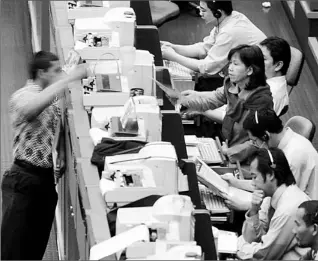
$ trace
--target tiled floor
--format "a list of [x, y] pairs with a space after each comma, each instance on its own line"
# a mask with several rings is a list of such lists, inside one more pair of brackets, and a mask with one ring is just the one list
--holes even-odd
[[59, 260], [58, 252], [57, 250], [57, 246], [56, 242], [57, 242], [55, 229], [53, 226], [50, 237], [43, 260]]

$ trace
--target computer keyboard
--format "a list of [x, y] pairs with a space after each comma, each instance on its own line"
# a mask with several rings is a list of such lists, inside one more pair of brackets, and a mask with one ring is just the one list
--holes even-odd
[[212, 214], [229, 213], [230, 211], [228, 207], [226, 205], [223, 198], [220, 197], [216, 195], [205, 186], [204, 185], [199, 183], [199, 189], [201, 197], [201, 198], [206, 206], [206, 207]]
[[197, 138], [199, 142], [198, 144], [198, 148], [200, 153], [200, 156], [203, 161], [208, 164], [219, 164], [223, 163], [223, 161], [216, 143], [214, 139], [210, 138]]
[[183, 79], [192, 80], [192, 75], [195, 73], [192, 70], [187, 68], [176, 62], [172, 61], [164, 60], [164, 66], [167, 67], [170, 73], [173, 78], [178, 78]]

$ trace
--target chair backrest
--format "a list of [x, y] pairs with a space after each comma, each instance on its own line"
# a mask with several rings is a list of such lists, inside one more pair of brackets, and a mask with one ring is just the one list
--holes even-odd
[[291, 59], [289, 67], [287, 72], [286, 75], [287, 84], [292, 87], [296, 86], [298, 83], [303, 66], [304, 62], [304, 57], [303, 53], [299, 50], [293, 47], [291, 47]]
[[312, 141], [316, 130], [316, 126], [315, 125], [312, 121], [301, 116], [294, 116], [288, 120], [285, 125], [285, 127], [289, 127], [295, 132], [305, 137], [309, 140]]
[[166, 0], [164, 1], [149, 1], [149, 2], [151, 13], [153, 24], [157, 26], [158, 27], [162, 25], [164, 23], [176, 17], [180, 14], [180, 10], [178, 5], [170, 1]]
[[130, 7], [133, 8], [134, 11], [136, 15], [136, 21], [137, 25], [153, 25], [149, 1], [144, 0], [142, 1], [130, 1]]

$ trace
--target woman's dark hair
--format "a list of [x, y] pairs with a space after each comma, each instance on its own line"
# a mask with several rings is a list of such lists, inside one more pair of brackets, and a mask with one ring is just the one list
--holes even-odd
[[230, 1], [204, 1], [206, 2], [208, 7], [212, 12], [217, 10], [219, 9], [224, 11], [227, 16], [231, 15], [233, 10], [232, 2]]
[[266, 47], [270, 53], [270, 54], [273, 59], [274, 64], [282, 60], [283, 64], [283, 65], [280, 71], [284, 75], [286, 75], [291, 59], [291, 51], [290, 46], [287, 41], [281, 38], [274, 36], [267, 38], [260, 43], [260, 45]]
[[252, 67], [253, 71], [252, 75], [249, 78], [249, 82], [247, 86], [246, 85], [246, 90], [251, 90], [256, 88], [260, 86], [266, 86], [265, 66], [263, 53], [259, 47], [255, 45], [240, 45], [236, 47], [232, 49], [231, 49], [228, 55], [228, 60], [230, 61], [233, 55], [237, 53], [239, 55], [240, 59], [244, 64], [247, 67]]
[[294, 176], [289, 166], [289, 164], [282, 150], [276, 148], [272, 148], [268, 150], [270, 151], [273, 159], [273, 163], [271, 160], [267, 149], [259, 149], [254, 151], [254, 152], [249, 159], [251, 163], [254, 159], [258, 159], [258, 164], [257, 169], [262, 175], [265, 182], [266, 180], [266, 174], [270, 173], [274, 175], [277, 181], [277, 186], [284, 184], [288, 186], [296, 183]]
[[41, 70], [47, 71], [52, 65], [51, 62], [57, 61], [59, 60], [58, 56], [50, 52], [42, 51], [38, 51], [34, 56], [30, 64], [29, 65], [29, 77], [33, 80], [35, 80], [37, 77], [38, 71]]
[[262, 138], [265, 134], [266, 131], [277, 134], [281, 132], [284, 128], [283, 124], [281, 120], [277, 115], [274, 110], [270, 109], [261, 109], [257, 111], [253, 111], [249, 113], [243, 123], [243, 127], [246, 131], [250, 131], [252, 135], [258, 138], [262, 139]]
[[307, 227], [317, 224], [318, 226], [318, 200], [309, 200], [311, 201], [306, 201], [300, 204], [299, 207], [299, 208], [303, 208], [305, 212], [303, 219]]

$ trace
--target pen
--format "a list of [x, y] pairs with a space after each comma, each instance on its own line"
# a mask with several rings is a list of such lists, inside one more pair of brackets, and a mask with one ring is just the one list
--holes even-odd
[[240, 179], [244, 180], [244, 176], [242, 172], [241, 166], [239, 161], [237, 160], [236, 162], [238, 170], [239, 174], [238, 172]]

